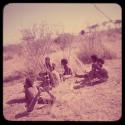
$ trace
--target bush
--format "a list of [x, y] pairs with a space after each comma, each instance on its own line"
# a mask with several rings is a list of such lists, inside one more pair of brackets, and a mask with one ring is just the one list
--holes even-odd
[[[91, 55], [95, 54], [100, 58], [106, 59], [110, 59], [117, 58], [117, 53], [114, 49], [113, 51], [113, 47], [109, 49], [108, 46], [112, 43], [108, 42], [105, 42], [105, 44], [103, 43], [102, 40], [104, 38], [99, 38], [99, 36], [98, 34], [96, 38], [96, 36], [86, 39], [87, 40], [82, 42], [84, 43], [82, 43], [78, 53], [77, 52], [77, 57], [84, 63], [90, 63], [91, 61]], [[107, 44], [107, 46], [105, 45], [106, 44]]]
[[[95, 54], [102, 58], [107, 59], [112, 59], [117, 57], [116, 54], [115, 50], [113, 50], [113, 45], [111, 45], [110, 38], [117, 32], [112, 32], [112, 33], [109, 37], [108, 35], [109, 31], [99, 32], [90, 33], [83, 35], [78, 36], [74, 36], [71, 34], [67, 33], [63, 33], [57, 36], [57, 38], [53, 40], [52, 36], [53, 32], [53, 31], [48, 29], [50, 28], [46, 25], [42, 25], [37, 28], [25, 29], [22, 30], [22, 38], [23, 42], [22, 43], [22, 47], [23, 55], [25, 59], [25, 66], [27, 71], [30, 70], [34, 70], [32, 71], [36, 74], [45, 68], [43, 68], [44, 59], [47, 54], [48, 54], [49, 56], [50, 52], [54, 52], [56, 51], [52, 45], [60, 47], [59, 49], [63, 51], [66, 55], [67, 54], [66, 52], [72, 47], [73, 49], [73, 44], [76, 45], [76, 50], [78, 50], [77, 54], [76, 52], [78, 58], [84, 63], [90, 63], [91, 61], [90, 56], [91, 58], [91, 55]], [[119, 41], [119, 39], [115, 40], [117, 39], [113, 37], [113, 44], [117, 41]], [[116, 35], [117, 38], [117, 34], [120, 36], [118, 32]], [[70, 51], [69, 54], [70, 56]]]
[[63, 50], [69, 46], [70, 46], [71, 42], [72, 42], [73, 36], [71, 34], [67, 33], [62, 33], [64, 34], [61, 34], [53, 41], [60, 46], [61, 50]]
[[53, 41], [52, 37], [51, 37], [54, 31], [51, 31], [53, 30], [49, 27], [50, 26], [46, 24], [42, 24], [37, 26], [34, 27], [34, 26], [30, 29], [31, 28], [27, 29], [24, 29], [21, 31], [22, 35], [22, 41], [23, 39], [22, 46], [23, 55], [25, 59], [25, 68], [27, 73], [29, 71], [27, 70], [31, 70], [35, 73], [33, 74], [37, 74], [43, 69], [43, 65], [45, 56], [51, 52], [55, 51], [53, 46], [53, 51], [52, 48]]

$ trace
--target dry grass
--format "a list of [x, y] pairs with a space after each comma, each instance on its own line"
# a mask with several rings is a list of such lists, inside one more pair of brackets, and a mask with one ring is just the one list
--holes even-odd
[[[29, 70], [32, 66], [32, 71], [33, 69], [35, 73], [40, 71], [42, 66], [43, 66], [45, 55], [49, 55], [49, 53], [56, 52], [60, 49], [61, 50], [65, 52], [63, 53], [67, 52], [68, 55], [69, 53], [69, 56], [72, 56], [72, 53], [66, 51], [71, 51], [73, 45], [77, 45], [78, 53], [76, 53], [78, 58], [79, 59], [84, 63], [90, 63], [90, 58], [92, 54], [95, 54], [102, 58], [107, 59], [114, 59], [118, 57], [119, 51], [121, 48], [122, 47], [117, 47], [117, 51], [112, 47], [114, 46], [118, 46], [121, 44], [117, 41], [121, 41], [120, 37], [121, 35], [120, 33], [115, 31], [116, 30], [110, 30], [108, 31], [103, 31], [99, 32], [91, 33], [87, 35], [86, 34], [83, 36], [72, 36], [74, 35], [64, 33], [59, 35], [54, 41], [51, 37], [52, 32], [47, 33], [43, 36], [37, 40], [33, 39], [27, 40], [26, 39], [23, 45], [23, 51], [25, 52], [24, 57], [26, 60], [25, 66], [26, 65], [28, 69]], [[26, 35], [25, 33], [24, 39], [26, 36], [28, 37], [27, 33]], [[31, 36], [33, 37], [33, 33]], [[109, 35], [110, 33], [110, 37]], [[54, 49], [55, 48], [57, 49]], [[39, 71], [36, 71], [37, 70]]]
[[[13, 120], [30, 121], [40, 121], [48, 120], [57, 121], [57, 120], [68, 121], [114, 121], [118, 120], [121, 116], [121, 99], [122, 95], [121, 86], [121, 58], [117, 59], [117, 57], [121, 57], [121, 38], [119, 32], [110, 31], [111, 35], [107, 35], [108, 31], [102, 32], [96, 36], [95, 35], [94, 43], [92, 42], [91, 37], [87, 35], [83, 36], [74, 36], [71, 41], [71, 46], [63, 45], [63, 40], [66, 39], [61, 38], [61, 43], [55, 44], [57, 43], [51, 44], [53, 40], [48, 33], [47, 36], [41, 36], [40, 39], [32, 39], [32, 41], [27, 41], [27, 40], [22, 43], [22, 55], [18, 56], [14, 56], [14, 58], [10, 60], [4, 60], [4, 79], [8, 80], [8, 84], [3, 84], [3, 109], [4, 117], [8, 120], [15, 121]], [[108, 71], [109, 75], [109, 79], [107, 82], [97, 85], [91, 87], [87, 86], [83, 88], [76, 90], [72, 89], [75, 83], [76, 78], [72, 78], [62, 83], [57, 87], [52, 90], [52, 92], [56, 97], [56, 101], [53, 106], [48, 106], [37, 104], [33, 112], [28, 116], [24, 114], [25, 108], [25, 102], [23, 101], [24, 97], [23, 88], [23, 81], [17, 80], [13, 80], [15, 76], [22, 75], [14, 72], [18, 71], [22, 73], [32, 68], [36, 74], [42, 69], [44, 58], [47, 54], [53, 60], [51, 61], [56, 63], [58, 71], [61, 72], [62, 68], [60, 65], [60, 61], [62, 57], [70, 58], [69, 62], [71, 66], [74, 71], [82, 72], [82, 74], [84, 70], [90, 70], [90, 66], [88, 63], [90, 62], [90, 54], [96, 54], [101, 57], [105, 58], [105, 67]], [[18, 118], [14, 117], [22, 112], [22, 117]], [[65, 42], [69, 42], [67, 39]], [[82, 64], [86, 62], [87, 64]], [[70, 46], [71, 50], [69, 51]], [[43, 54], [46, 52], [46, 55]]]
[[[56, 120], [67, 121], [114, 121], [118, 120], [121, 116], [121, 93], [122, 95], [121, 88], [121, 76], [120, 78], [121, 70], [121, 65], [120, 60], [114, 60], [110, 61], [106, 61], [106, 66], [108, 70], [109, 74], [109, 79], [107, 82], [93, 86], [91, 87], [87, 86], [83, 88], [75, 90], [73, 89], [74, 83], [76, 79], [74, 78], [68, 80], [60, 84], [59, 86], [52, 90], [52, 92], [56, 97], [56, 102], [51, 106], [47, 105], [37, 104], [33, 112], [28, 116], [23, 114], [25, 110], [25, 104], [23, 100], [24, 96], [23, 90], [23, 86], [22, 82], [16, 82], [16, 83], [12, 85], [4, 86], [3, 91], [4, 89], [4, 98], [3, 96], [4, 101], [3, 106], [4, 112], [4, 116], [7, 120], [32, 121], [45, 121], [43, 120], [51, 121], [49, 120], [56, 121]], [[18, 114], [23, 113], [22, 117], [18, 118], [14, 118]], [[44, 97], [44, 93], [40, 96]], [[83, 66], [86, 67], [86, 65]]]
[[[91, 61], [90, 56], [91, 58], [91, 55], [95, 54], [99, 56], [100, 58], [109, 59], [115, 59], [119, 57], [120, 56], [121, 58], [121, 52], [120, 54], [121, 46], [120, 47], [121, 43], [122, 42], [118, 42], [122, 40], [120, 38], [121, 34], [117, 34], [117, 36], [115, 32], [110, 33], [110, 37], [107, 32], [110, 32], [112, 31], [108, 31], [106, 32], [103, 32], [103, 36], [100, 31], [100, 33], [93, 34], [82, 39], [82, 43], [80, 45], [80, 49], [77, 55], [78, 55], [78, 58], [84, 63], [90, 63]], [[112, 36], [113, 36], [115, 35], [115, 36], [113, 39]], [[112, 42], [111, 40], [112, 38]]]
[[[75, 36], [74, 36], [70, 34], [65, 34], [65, 33], [60, 35], [55, 39], [51, 39], [51, 33], [53, 32], [48, 32], [42, 36], [42, 35], [36, 39], [37, 38], [33, 38], [33, 33], [31, 33], [35, 30], [29, 30], [30, 34], [30, 38], [32, 35], [32, 39], [28, 39], [28, 34], [24, 29], [23, 40], [25, 37], [25, 40], [21, 43], [20, 48], [22, 48], [21, 55], [17, 55], [20, 59], [20, 65], [23, 59], [23, 63], [22, 63], [24, 72], [29, 72], [27, 71], [31, 70], [37, 75], [40, 71], [44, 69], [43, 65], [45, 56], [49, 56], [53, 55], [55, 56], [51, 58], [56, 58], [57, 55], [56, 63], [57, 62], [57, 67], [59, 67], [61, 58], [68, 58], [72, 67], [76, 70], [75, 65], [82, 65], [82, 63], [86, 63], [86, 64], [91, 62], [90, 58], [92, 54], [95, 54], [102, 58], [107, 59], [114, 59], [120, 57], [121, 57], [121, 42], [118, 41], [121, 41], [121, 36], [120, 32], [115, 33], [117, 32], [114, 30], [106, 31], [102, 31], [97, 33], [91, 34], [86, 34], [82, 36], [81, 35]], [[16, 78], [13, 73], [10, 74], [4, 77], [5, 82], [6, 81], [12, 81], [10, 80]], [[7, 58], [3, 60], [5, 61], [10, 59], [10, 54], [6, 54]], [[15, 60], [15, 57], [11, 55], [11, 60]], [[73, 64], [72, 63], [77, 59], [77, 63]], [[58, 56], [59, 52], [63, 54]], [[21, 70], [16, 70], [16, 71], [20, 71]], [[75, 58], [75, 59], [72, 58], [76, 57]], [[18, 69], [18, 65], [17, 68]]]

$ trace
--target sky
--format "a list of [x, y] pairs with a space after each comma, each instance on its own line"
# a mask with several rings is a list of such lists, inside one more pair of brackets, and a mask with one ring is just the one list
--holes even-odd
[[[41, 22], [45, 22], [49, 25], [55, 25], [61, 28], [63, 28], [64, 32], [75, 33], [79, 33], [81, 29], [83, 29], [88, 25], [94, 24], [96, 23], [100, 23], [104, 21], [107, 21], [107, 18], [100, 13], [94, 6], [94, 4], [89, 4], [82, 3], [78, 4], [74, 3], [48, 3], [10, 3], [5, 6], [3, 10], [3, 43], [4, 45], [11, 44], [19, 43], [21, 38], [21, 34], [20, 30], [24, 28], [30, 28], [35, 24], [40, 24]], [[96, 6], [100, 9], [109, 17], [113, 20], [117, 19], [121, 19], [121, 15], [122, 11], [120, 6], [117, 4], [112, 4], [108, 3], [110, 4], [96, 4]]]

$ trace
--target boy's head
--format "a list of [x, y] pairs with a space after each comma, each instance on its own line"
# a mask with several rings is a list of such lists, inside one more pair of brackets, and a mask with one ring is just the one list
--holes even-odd
[[56, 66], [56, 64], [54, 63], [52, 63], [52, 69], [54, 70]]
[[27, 87], [32, 87], [34, 82], [34, 78], [33, 78], [30, 76], [29, 75], [26, 79], [25, 84]]
[[98, 58], [97, 55], [93, 55], [91, 56], [92, 62], [96, 62]]
[[99, 58], [97, 61], [101, 66], [105, 63], [103, 59]]
[[61, 65], [67, 65], [68, 64], [68, 60], [66, 59], [62, 59], [61, 61]]
[[50, 57], [46, 57], [45, 60], [46, 63], [50, 63]]

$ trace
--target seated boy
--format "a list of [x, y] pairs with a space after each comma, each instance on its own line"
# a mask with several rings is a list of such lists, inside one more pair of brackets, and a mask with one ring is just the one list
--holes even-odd
[[27, 112], [31, 112], [34, 108], [34, 107], [38, 100], [41, 92], [46, 92], [51, 96], [52, 100], [55, 98], [48, 90], [48, 88], [44, 87], [40, 87], [39, 85], [37, 86], [33, 83], [35, 83], [34, 79], [30, 76], [31, 77], [27, 77], [25, 81], [24, 90], [25, 90], [26, 104]]
[[39, 77], [38, 75], [37, 80], [41, 81], [41, 82], [42, 87], [46, 87], [44, 86], [49, 87], [55, 87], [58, 83], [59, 85], [60, 79], [59, 73], [55, 70], [56, 65], [53, 63], [52, 64], [52, 68], [50, 72], [40, 73], [39, 72]]
[[52, 64], [52, 68], [51, 77], [51, 83], [53, 87], [54, 87], [60, 83], [60, 77], [59, 73], [55, 70], [56, 66], [53, 62]]
[[101, 83], [107, 81], [108, 77], [108, 71], [107, 73], [106, 69], [103, 68], [104, 60], [102, 59], [97, 59], [96, 61], [97, 63], [96, 64], [96, 68], [93, 73], [91, 70], [87, 75], [83, 81], [82, 79], [81, 86], [83, 83], [87, 83], [92, 85], [97, 83]]
[[72, 73], [71, 69], [68, 65], [68, 60], [67, 59], [63, 59], [61, 60], [61, 64], [64, 68], [64, 72], [63, 75], [72, 75]]
[[38, 82], [39, 80], [40, 86], [41, 86], [45, 88], [46, 87], [47, 88], [51, 88], [51, 82], [50, 73], [46, 72], [42, 72], [44, 73], [40, 72], [38, 77], [37, 78]]
[[[33, 85], [34, 81], [33, 77], [32, 76], [28, 76], [25, 81], [24, 88], [25, 96], [26, 100], [26, 104], [27, 112], [32, 101], [35, 97], [37, 95], [38, 91], [37, 87]], [[32, 106], [32, 108], [33, 108], [33, 107]]]
[[98, 64], [97, 62], [98, 58], [96, 55], [92, 55], [91, 58], [92, 62], [92, 66], [91, 71], [83, 75], [81, 75], [75, 74], [75, 77], [82, 78], [86, 78], [83, 80], [75, 83], [79, 83], [85, 81], [85, 79], [88, 80], [90, 80], [96, 77], [96, 73], [99, 69]]
[[68, 60], [66, 59], [62, 59], [61, 62], [62, 67], [63, 65], [64, 71], [63, 76], [62, 74], [63, 80], [64, 80], [71, 77], [72, 75], [72, 71], [70, 67], [68, 65]]
[[72, 71], [70, 67], [68, 65], [68, 60], [66, 59], [62, 59], [61, 62], [62, 67], [63, 65], [64, 70], [63, 74], [60, 74], [60, 76], [63, 81], [71, 77], [72, 75]]

